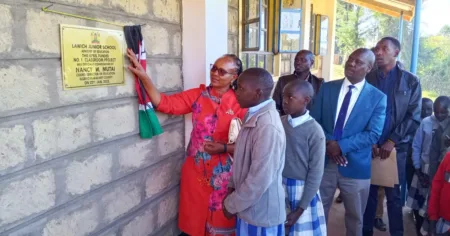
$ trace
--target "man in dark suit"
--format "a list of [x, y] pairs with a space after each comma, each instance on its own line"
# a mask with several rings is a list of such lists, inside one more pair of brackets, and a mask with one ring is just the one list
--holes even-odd
[[[273, 95], [273, 100], [275, 101], [277, 110], [278, 110], [281, 116], [285, 115], [283, 108], [282, 93], [285, 86], [289, 83], [295, 80], [303, 80], [308, 81], [312, 85], [314, 90], [314, 94], [318, 94], [320, 88], [324, 81], [322, 78], [319, 78], [311, 74], [310, 70], [314, 64], [315, 60], [314, 54], [310, 51], [306, 50], [300, 50], [296, 55], [294, 60], [294, 64], [295, 70], [293, 74], [280, 77], [276, 85]], [[308, 111], [311, 107], [311, 102], [307, 107]]]
[[365, 81], [365, 77], [372, 69], [375, 59], [373, 52], [366, 48], [357, 50], [350, 55], [345, 65], [345, 79], [325, 83], [320, 90], [314, 102], [311, 114], [322, 127], [325, 133], [327, 141], [326, 152], [327, 159], [324, 173], [320, 188], [320, 192], [323, 202], [326, 218], [332, 204], [336, 188], [339, 187], [346, 212], [345, 224], [348, 236], [362, 236], [363, 216], [369, 194], [371, 173], [372, 147], [378, 140], [382, 132], [386, 109], [386, 95]]
[[[379, 141], [374, 147], [375, 154], [383, 159], [388, 158], [395, 147], [397, 154], [397, 163], [399, 183], [404, 183], [406, 176], [406, 159], [415, 133], [421, 121], [421, 88], [420, 83], [417, 77], [400, 67], [396, 61], [401, 49], [400, 43], [397, 39], [390, 37], [386, 37], [378, 42], [375, 49], [377, 70], [372, 72], [367, 75], [367, 82], [376, 87], [387, 95], [387, 103], [386, 118], [382, 134]], [[394, 188], [384, 187], [385, 194], [386, 194], [390, 236], [403, 236], [403, 219], [402, 210], [403, 204], [400, 189], [400, 185], [395, 185]], [[370, 194], [364, 216], [364, 235], [373, 236], [373, 225], [376, 212], [378, 186], [372, 185], [370, 189]]]

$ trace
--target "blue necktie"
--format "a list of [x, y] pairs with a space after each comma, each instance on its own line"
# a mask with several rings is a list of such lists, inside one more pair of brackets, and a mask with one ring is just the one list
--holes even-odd
[[334, 132], [334, 137], [336, 140], [340, 140], [341, 139], [344, 127], [345, 120], [346, 118], [349, 105], [352, 94], [352, 89], [356, 87], [353, 85], [349, 85], [349, 90], [346, 94], [344, 98], [343, 102], [338, 115], [338, 118], [335, 125]]

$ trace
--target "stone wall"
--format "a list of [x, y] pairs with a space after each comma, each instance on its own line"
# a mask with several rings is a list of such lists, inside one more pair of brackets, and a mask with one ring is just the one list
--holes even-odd
[[[59, 23], [121, 30], [121, 27], [54, 14], [42, 12], [41, 8], [51, 4], [45, 1], [29, 0], [0, 0], [0, 235], [60, 236], [101, 235], [174, 235], [177, 231], [176, 223], [179, 176], [184, 153], [184, 118], [157, 114], [166, 132], [162, 135], [149, 140], [141, 140], [138, 134], [137, 103], [132, 74], [126, 72], [126, 86], [108, 87], [63, 91], [61, 73]], [[161, 90], [165, 92], [181, 91], [183, 87], [181, 72], [181, 0], [52, 0], [54, 4], [52, 9], [101, 19], [122, 24], [144, 24], [143, 29], [148, 54], [148, 69]]]
[[239, 43], [239, 0], [228, 0], [228, 53], [230, 53], [238, 55], [239, 49], [238, 51]]

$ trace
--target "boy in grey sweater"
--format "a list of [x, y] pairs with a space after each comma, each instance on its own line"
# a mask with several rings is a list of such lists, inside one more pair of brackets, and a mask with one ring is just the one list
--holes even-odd
[[324, 170], [326, 146], [325, 136], [322, 127], [309, 115], [309, 111], [306, 108], [314, 95], [314, 90], [310, 83], [299, 80], [295, 80], [285, 86], [283, 93], [283, 108], [286, 115], [281, 118], [286, 135], [286, 151], [285, 166], [283, 172], [283, 184], [286, 194], [286, 204], [287, 214], [286, 231], [291, 236], [309, 235], [318, 236], [327, 235], [325, 215], [323, 207], [319, 193], [319, 189]]
[[273, 86], [272, 76], [266, 70], [258, 68], [249, 68], [239, 76], [236, 96], [241, 108], [249, 108], [237, 139], [234, 153], [233, 174], [229, 182], [229, 195], [224, 199], [223, 209], [225, 216], [230, 218], [237, 214], [236, 234], [242, 236], [284, 235], [284, 223], [286, 218], [284, 190], [282, 184], [282, 173], [285, 160], [286, 139], [282, 124], [274, 102], [270, 97]]

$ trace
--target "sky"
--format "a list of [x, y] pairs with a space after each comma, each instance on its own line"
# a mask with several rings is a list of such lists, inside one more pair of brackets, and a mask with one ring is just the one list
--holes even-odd
[[423, 35], [427, 35], [434, 34], [438, 33], [441, 28], [445, 25], [450, 25], [450, 0], [427, 0], [423, 5], [421, 19], [421, 31]]

